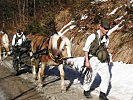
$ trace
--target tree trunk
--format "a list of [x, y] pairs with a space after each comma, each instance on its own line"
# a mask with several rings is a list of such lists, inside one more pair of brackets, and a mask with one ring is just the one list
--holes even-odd
[[21, 1], [19, 0], [17, 0], [18, 9], [19, 19], [19, 27], [21, 23]]
[[36, 6], [36, 1], [34, 0], [34, 19], [36, 19], [36, 9], [35, 6], [36, 8], [35, 4]]
[[28, 16], [29, 18], [28, 13], [29, 13], [28, 10], [29, 6], [28, 5], [29, 1], [27, 0], [26, 1], [26, 20], [28, 23]]
[[23, 2], [23, 23], [25, 23], [25, 0]]

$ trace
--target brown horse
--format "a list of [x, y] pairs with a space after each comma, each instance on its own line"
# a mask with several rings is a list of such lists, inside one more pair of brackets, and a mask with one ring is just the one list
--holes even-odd
[[0, 61], [2, 58], [2, 52], [4, 48], [6, 52], [6, 56], [5, 54], [6, 58], [10, 53], [9, 44], [9, 40], [8, 35], [4, 32], [0, 31]]
[[[55, 34], [49, 38], [47, 36], [43, 35], [34, 35], [30, 36], [32, 39], [31, 45], [32, 53], [30, 54], [32, 57], [31, 61], [32, 63], [33, 68], [32, 72], [35, 79], [38, 79], [39, 83], [39, 86], [42, 86], [42, 80], [44, 76], [44, 71], [46, 66], [58, 66], [59, 72], [60, 72], [61, 82], [61, 90], [65, 90], [66, 88], [65, 89], [64, 77], [65, 75], [63, 67], [65, 57], [66, 58], [72, 57], [71, 56], [71, 44], [70, 40], [66, 37], [64, 36], [60, 36], [56, 34]], [[38, 72], [38, 77], [37, 78], [37, 74]], [[38, 71], [37, 70], [38, 68]]]

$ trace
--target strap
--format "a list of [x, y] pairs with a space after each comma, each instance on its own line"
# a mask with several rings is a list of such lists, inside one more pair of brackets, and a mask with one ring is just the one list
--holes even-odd
[[98, 42], [102, 43], [101, 42], [101, 38], [100, 40], [97, 32], [97, 31], [93, 34], [95, 34], [95, 40], [97, 37]]
[[48, 38], [43, 38], [42, 42], [41, 43], [38, 48], [38, 50], [40, 50], [43, 44], [47, 39]]
[[48, 49], [52, 49], [52, 35], [49, 39]]
[[18, 35], [16, 33], [15, 44], [19, 41], [18, 40], [22, 38], [22, 41], [23, 41], [22, 35], [23, 37], [23, 35], [22, 33], [20, 37], [16, 36]]
[[63, 58], [61, 58], [57, 57], [52, 54], [51, 50], [49, 50], [49, 55], [51, 59], [57, 63], [59, 63], [59, 64], [63, 62]]

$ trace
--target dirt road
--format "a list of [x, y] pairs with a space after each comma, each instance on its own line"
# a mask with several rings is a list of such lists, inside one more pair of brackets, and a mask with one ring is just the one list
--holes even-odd
[[41, 99], [48, 100], [45, 98], [40, 96], [40, 95], [36, 90], [36, 86], [34, 85], [29, 81], [25, 80], [18, 76], [14, 76], [11, 70], [12, 69], [9, 69], [7, 65], [8, 65], [10, 64], [6, 62], [8, 61], [3, 61], [0, 66], [0, 92], [1, 90], [0, 95], [1, 95], [0, 98], [1, 96], [0, 100], [43, 100]]
[[[82, 92], [80, 88], [79, 90], [79, 86], [75, 85], [70, 86], [70, 87], [68, 85], [69, 82], [70, 84], [70, 80], [66, 80], [66, 86], [68, 87], [69, 87], [66, 92], [61, 92], [60, 89], [60, 79], [58, 75], [58, 71], [55, 71], [58, 69], [56, 69], [49, 71], [48, 72], [46, 77], [44, 81], [43, 87], [41, 88], [37, 87], [37, 81], [32, 78], [32, 74], [28, 72], [22, 74], [18, 76], [15, 76], [11, 73], [13, 72], [12, 65], [12, 61], [10, 60], [5, 60], [1, 63], [0, 68], [1, 66], [0, 75], [0, 100], [87, 100], [83, 95], [83, 90]], [[99, 100], [97, 96], [93, 96], [93, 98], [88, 100]], [[48, 70], [47, 68], [46, 70]]]

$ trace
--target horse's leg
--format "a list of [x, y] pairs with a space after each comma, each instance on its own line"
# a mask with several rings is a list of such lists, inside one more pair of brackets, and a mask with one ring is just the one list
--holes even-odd
[[6, 48], [7, 56], [11, 54], [10, 49], [9, 47]]
[[33, 77], [36, 81], [37, 78], [37, 67], [39, 66], [36, 66], [36, 58], [34, 58], [33, 53], [34, 52], [33, 41], [31, 44], [31, 51], [29, 52], [31, 60], [32, 71]]
[[43, 86], [42, 82], [44, 75], [45, 65], [46, 64], [42, 62], [40, 68], [39, 66], [38, 77], [39, 87], [42, 87]]
[[65, 83], [64, 79], [65, 75], [63, 67], [63, 64], [60, 64], [58, 68], [60, 72], [61, 82], [61, 89], [62, 91], [66, 91]]
[[34, 58], [32, 58], [31, 61], [32, 71], [33, 77], [36, 81], [37, 77], [37, 72], [36, 59]]
[[3, 58], [7, 58], [9, 54], [9, 48], [8, 47], [4, 47], [5, 51], [3, 56], [5, 57]]

